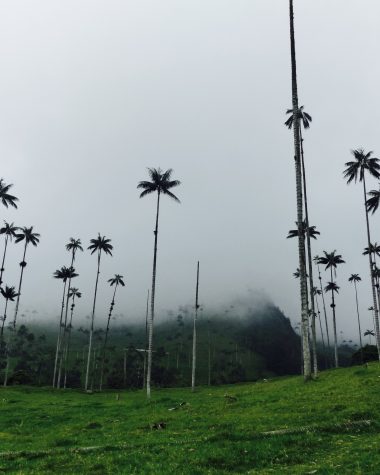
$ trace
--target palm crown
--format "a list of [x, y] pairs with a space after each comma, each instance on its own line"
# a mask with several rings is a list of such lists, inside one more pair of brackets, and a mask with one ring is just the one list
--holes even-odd
[[72, 286], [69, 290], [69, 298], [75, 297], [76, 298], [80, 298], [82, 297], [82, 293], [80, 292], [78, 288], [74, 288]]
[[69, 242], [70, 243], [66, 244], [66, 250], [70, 252], [71, 251], [73, 256], [73, 260], [75, 260], [75, 255], [78, 250], [83, 251], [83, 248], [81, 244], [82, 244], [80, 239], [75, 239], [71, 237]]
[[6, 184], [2, 178], [0, 180], [0, 198], [3, 205], [8, 208], [9, 205], [17, 209], [17, 206], [16, 201], [18, 201], [18, 198], [8, 193], [10, 189], [13, 185], [11, 184]]
[[372, 190], [366, 194], [372, 197], [367, 200], [366, 201], [366, 205], [367, 211], [371, 211], [373, 215], [374, 214], [378, 208], [380, 203], [380, 190]]
[[313, 287], [312, 292], [313, 290], [313, 295], [321, 295], [322, 293], [322, 291], [316, 287]]
[[179, 202], [181, 201], [169, 190], [174, 187], [180, 185], [180, 181], [176, 180], [171, 180], [172, 169], [168, 169], [168, 170], [164, 172], [159, 168], [158, 169], [152, 168], [148, 168], [148, 173], [152, 181], [140, 181], [137, 187], [145, 190], [141, 192], [140, 197], [141, 198], [149, 194], [157, 191], [159, 193], [165, 194], [169, 196], [176, 201]]
[[64, 266], [60, 269], [56, 270], [53, 275], [54, 277], [55, 278], [63, 280], [63, 282], [65, 282], [69, 279], [71, 279], [77, 277], [78, 275], [73, 267], [68, 267]]
[[341, 255], [339, 255], [335, 254], [337, 250], [335, 250], [329, 253], [325, 251], [323, 251], [325, 255], [324, 257], [319, 257], [318, 259], [318, 263], [325, 265], [325, 271], [329, 268], [334, 268], [336, 269], [338, 264], [345, 263], [345, 261], [343, 260]]
[[[297, 113], [297, 118], [302, 122], [305, 129], [308, 129], [310, 126], [310, 122], [312, 122], [312, 117], [307, 113], [303, 110], [305, 106], [300, 106]], [[289, 118], [286, 120], [285, 124], [290, 130], [293, 126], [293, 109], [288, 109], [285, 114], [290, 114]]]
[[16, 237], [16, 230], [17, 232], [19, 228], [12, 223], [8, 223], [7, 221], [4, 221], [4, 225], [1, 229], [0, 227], [0, 234], [4, 234], [10, 238], [11, 239], [14, 237]]
[[25, 244], [28, 245], [29, 243], [36, 247], [39, 242], [39, 240], [40, 234], [36, 233], [33, 233], [33, 226], [29, 227], [23, 227], [18, 229], [22, 232], [16, 234], [16, 238], [15, 242], [17, 243], [21, 241], [25, 240]]
[[334, 292], [339, 293], [339, 291], [340, 287], [334, 282], [328, 282], [328, 283], [325, 287], [325, 292], [329, 292], [330, 291]]
[[354, 179], [355, 183], [359, 179], [360, 182], [363, 181], [365, 171], [368, 171], [370, 175], [376, 178], [380, 178], [380, 168], [379, 159], [370, 156], [374, 153], [371, 151], [367, 153], [362, 149], [357, 149], [351, 151], [354, 157], [355, 161], [346, 162], [345, 165], [347, 167], [344, 171], [344, 176], [347, 180], [347, 184], [351, 183]]
[[113, 278], [109, 279], [108, 281], [110, 284], [110, 286], [117, 285], [125, 286], [124, 279], [123, 281], [124, 277], [122, 275], [116, 274], [115, 274]]
[[[314, 239], [317, 239], [317, 235], [321, 235], [319, 231], [317, 231], [316, 226], [311, 226], [307, 227], [306, 222], [307, 221], [303, 221], [302, 226], [302, 231], [305, 235], [306, 230], [307, 231], [310, 237]], [[293, 229], [295, 230], [289, 230], [287, 238], [291, 238], [298, 237], [299, 235], [298, 229]]]
[[351, 274], [351, 275], [348, 280], [350, 282], [357, 282], [361, 281], [361, 276], [360, 278], [359, 274]]
[[7, 300], [14, 301], [15, 298], [19, 295], [16, 291], [14, 286], [10, 287], [6, 285], [4, 290], [1, 286], [0, 291], [3, 297]]
[[87, 249], [91, 250], [91, 255], [96, 251], [100, 252], [104, 252], [112, 256], [112, 253], [113, 247], [110, 243], [112, 239], [108, 239], [104, 236], [101, 236], [100, 233], [99, 233], [97, 238], [93, 239], [90, 240], [90, 245]]
[[380, 256], [380, 246], [375, 242], [373, 245], [371, 242], [369, 247], [365, 247], [364, 252], [361, 254], [366, 255], [367, 255], [370, 253], [374, 254], [375, 255]]

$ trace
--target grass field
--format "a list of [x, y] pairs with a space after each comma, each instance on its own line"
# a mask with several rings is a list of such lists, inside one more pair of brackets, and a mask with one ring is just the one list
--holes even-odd
[[323, 372], [317, 381], [304, 384], [300, 377], [281, 378], [256, 383], [212, 388], [202, 387], [193, 394], [187, 389], [154, 390], [151, 403], [147, 403], [143, 392], [109, 392], [89, 394], [69, 390], [59, 391], [21, 387], [0, 390], [0, 473], [115, 474], [228, 474], [232, 473], [319, 474], [380, 474], [380, 365], [372, 364], [367, 367], [359, 367]]

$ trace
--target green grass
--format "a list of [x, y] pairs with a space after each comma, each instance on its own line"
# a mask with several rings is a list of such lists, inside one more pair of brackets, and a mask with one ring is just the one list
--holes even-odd
[[[59, 391], [21, 387], [0, 390], [0, 473], [115, 474], [236, 474], [240, 473], [261, 474], [380, 474], [380, 365], [371, 363], [367, 368], [356, 367], [325, 372], [315, 381], [304, 384], [301, 377], [279, 378], [264, 382], [212, 388], [202, 387], [193, 394], [187, 389], [154, 390], [151, 403], [147, 403], [143, 392], [108, 392], [93, 394], [85, 394], [78, 391]], [[166, 428], [159, 430], [152, 428], [155, 423], [165, 422]], [[168, 410], [182, 402], [186, 403], [174, 411]], [[266, 434], [281, 429], [288, 429], [284, 433]], [[362, 424], [362, 420], [371, 420], [370, 425]]]

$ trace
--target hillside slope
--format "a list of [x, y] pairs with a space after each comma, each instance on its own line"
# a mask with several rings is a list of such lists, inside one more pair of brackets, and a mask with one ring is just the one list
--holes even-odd
[[72, 390], [60, 391], [22, 387], [0, 390], [0, 436], [1, 440], [0, 469], [6, 473], [109, 474], [113, 473], [170, 474], [290, 473], [295, 474], [380, 474], [380, 454], [378, 450], [380, 442], [380, 410], [378, 402], [380, 391], [380, 366], [376, 362], [364, 367], [355, 367], [324, 372], [318, 380], [305, 384], [300, 377], [286, 377], [265, 381], [213, 388], [201, 387], [193, 395], [187, 388], [154, 390], [152, 402], [148, 404], [142, 391], [111, 392], [87, 394]]

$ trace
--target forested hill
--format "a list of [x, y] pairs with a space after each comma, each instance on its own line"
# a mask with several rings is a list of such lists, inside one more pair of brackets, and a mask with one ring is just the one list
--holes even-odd
[[[300, 341], [289, 321], [279, 309], [272, 304], [264, 304], [259, 309], [246, 311], [244, 317], [235, 315], [233, 306], [223, 312], [210, 314], [200, 312], [197, 328], [197, 384], [218, 384], [257, 380], [269, 376], [299, 373], [301, 362]], [[193, 316], [191, 308], [183, 308], [177, 313], [171, 313], [165, 321], [155, 322], [154, 333], [154, 347], [152, 376], [155, 384], [159, 386], [185, 386], [190, 384], [192, 345]], [[141, 387], [143, 382], [144, 364], [144, 354], [141, 350], [145, 349], [145, 324], [119, 325], [111, 321], [111, 327], [107, 345], [105, 382], [107, 387]], [[31, 324], [19, 327], [12, 374], [9, 382], [46, 385], [51, 383], [52, 378], [57, 330], [53, 325]], [[82, 384], [88, 341], [88, 331], [85, 325], [79, 326], [73, 325], [67, 369], [67, 381], [69, 387], [78, 387]], [[93, 379], [93, 388], [97, 387], [105, 332], [105, 321], [102, 328], [98, 317], [94, 345], [95, 363], [92, 369]]]

